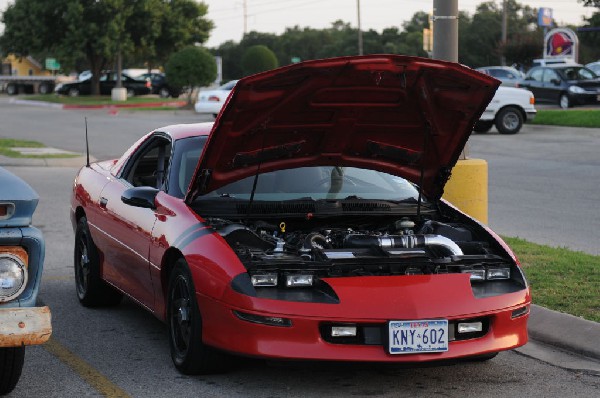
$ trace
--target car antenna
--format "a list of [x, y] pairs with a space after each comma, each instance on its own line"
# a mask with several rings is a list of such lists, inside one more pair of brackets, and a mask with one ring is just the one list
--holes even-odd
[[86, 152], [86, 167], [90, 167], [89, 145], [88, 134], [88, 128], [87, 121], [87, 117], [84, 117], [85, 125], [85, 132]]

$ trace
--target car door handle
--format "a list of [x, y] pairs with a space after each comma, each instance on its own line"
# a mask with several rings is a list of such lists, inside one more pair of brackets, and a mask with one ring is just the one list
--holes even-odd
[[101, 197], [100, 200], [100, 207], [105, 208], [106, 208], [108, 201], [108, 199], [104, 197]]

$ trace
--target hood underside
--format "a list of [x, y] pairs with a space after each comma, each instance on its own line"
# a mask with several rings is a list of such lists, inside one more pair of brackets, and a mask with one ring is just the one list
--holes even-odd
[[431, 200], [441, 197], [444, 186], [476, 122], [493, 96], [500, 81], [458, 64], [422, 58], [392, 55], [373, 55], [308, 61], [247, 77], [238, 82], [216, 121], [186, 198], [188, 201], [230, 183], [257, 173], [306, 166], [325, 165], [358, 167], [378, 170], [399, 176], [419, 185]]

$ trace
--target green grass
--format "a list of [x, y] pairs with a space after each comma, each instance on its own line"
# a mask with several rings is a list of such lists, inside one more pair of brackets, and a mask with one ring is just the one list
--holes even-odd
[[582, 109], [571, 109], [567, 110], [538, 110], [537, 115], [530, 124], [547, 125], [554, 125], [563, 126], [596, 128], [600, 127], [600, 109], [596, 110]]
[[519, 238], [504, 238], [514, 251], [521, 263], [531, 287], [533, 302], [544, 307], [582, 317], [589, 320], [600, 322], [600, 257], [580, 252], [531, 243]]
[[42, 148], [46, 147], [42, 143], [34, 141], [24, 140], [20, 140], [8, 138], [0, 138], [0, 155], [15, 158], [68, 158], [80, 156], [75, 154], [57, 154], [35, 155], [25, 155], [11, 148]]

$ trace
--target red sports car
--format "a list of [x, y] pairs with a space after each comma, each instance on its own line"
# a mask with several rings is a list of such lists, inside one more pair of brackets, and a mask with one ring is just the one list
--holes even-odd
[[168, 324], [172, 360], [179, 371], [190, 374], [223, 370], [229, 353], [266, 358], [395, 362], [420, 362], [472, 357], [483, 360], [526, 343], [530, 291], [516, 256], [495, 233], [441, 199], [443, 188], [474, 125], [493, 96], [499, 81], [455, 63], [393, 55], [381, 55], [308, 61], [240, 79], [215, 123], [176, 125], [156, 129], [139, 140], [120, 159], [98, 162], [82, 168], [74, 183], [71, 214], [75, 235], [75, 268], [77, 296], [84, 306], [115, 305], [124, 293]]

